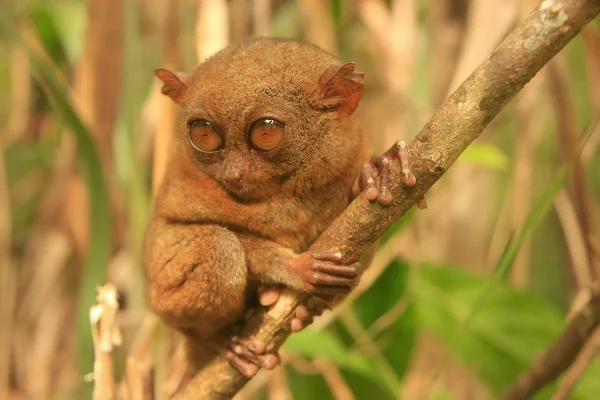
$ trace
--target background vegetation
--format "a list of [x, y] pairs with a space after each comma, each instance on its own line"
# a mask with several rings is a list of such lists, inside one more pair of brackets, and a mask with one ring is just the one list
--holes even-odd
[[[152, 70], [161, 67], [188, 70], [224, 45], [257, 35], [304, 38], [332, 51], [366, 73], [367, 92], [359, 108], [365, 128], [380, 151], [399, 138], [410, 139], [449, 93], [482, 61], [509, 30], [535, 6], [537, 1], [497, 0], [355, 0], [229, 0], [30, 0], [1, 3], [0, 25], [0, 143], [0, 399], [42, 398], [80, 398], [92, 392], [83, 377], [92, 371], [94, 356], [88, 309], [96, 302], [96, 287], [110, 280], [118, 289], [120, 304], [117, 320], [123, 343], [111, 353], [119, 395], [136, 399], [135, 386], [160, 396], [177, 378], [178, 369], [167, 361], [176, 353], [172, 335], [144, 310], [139, 262], [140, 245], [150, 209], [152, 191], [164, 171], [165, 155], [176, 122], [176, 109], [162, 96]], [[561, 331], [578, 290], [600, 276], [597, 208], [600, 195], [600, 133], [596, 127], [600, 102], [600, 40], [597, 21], [589, 26], [518, 95], [428, 195], [429, 210], [411, 212], [386, 232], [378, 254], [359, 287], [342, 306], [316, 321], [313, 328], [290, 338], [283, 350], [284, 367], [255, 378], [238, 398], [304, 399], [423, 398], [485, 399], [495, 397], [514, 380]], [[572, 398], [589, 400], [600, 392], [600, 366], [595, 362], [578, 385]], [[538, 397], [550, 398], [552, 387]]]

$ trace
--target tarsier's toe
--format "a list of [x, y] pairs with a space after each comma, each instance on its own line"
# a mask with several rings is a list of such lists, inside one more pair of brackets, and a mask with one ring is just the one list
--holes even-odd
[[378, 202], [383, 205], [388, 205], [392, 202], [393, 198], [392, 194], [388, 191], [390, 190], [384, 189], [386, 190], [381, 190], [379, 195], [377, 198]]
[[280, 288], [272, 287], [270, 288], [264, 288], [259, 290], [259, 301], [261, 305], [266, 306], [270, 306], [275, 304], [278, 300], [281, 294]]
[[405, 173], [403, 172], [400, 179], [402, 184], [407, 187], [411, 187], [415, 185], [416, 183], [416, 179], [415, 175], [411, 172], [407, 172]]
[[253, 378], [258, 372], [260, 367], [243, 359], [233, 352], [231, 351], [225, 351], [221, 353], [227, 358], [231, 365], [237, 369], [241, 374], [248, 378]]
[[220, 346], [220, 351], [230, 362], [238, 370], [245, 376], [249, 378], [254, 377], [260, 368], [273, 369], [281, 362], [277, 354], [263, 354], [266, 347], [263, 342], [255, 339], [247, 339], [236, 337], [232, 337], [228, 342], [224, 343]]
[[299, 305], [296, 309], [296, 317], [291, 322], [291, 328], [293, 332], [298, 332], [300, 331], [313, 322], [313, 317], [308, 309], [305, 305]]

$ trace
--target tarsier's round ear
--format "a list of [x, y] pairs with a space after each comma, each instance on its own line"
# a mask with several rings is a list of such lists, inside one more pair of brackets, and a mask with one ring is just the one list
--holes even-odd
[[179, 72], [174, 72], [164, 69], [155, 69], [155, 75], [163, 82], [163, 86], [161, 90], [162, 93], [168, 96], [176, 103], [180, 105], [184, 103], [189, 83], [191, 79], [191, 75]]
[[347, 63], [334, 65], [326, 69], [319, 79], [319, 90], [317, 94], [317, 100], [324, 105], [334, 107], [341, 117], [351, 116], [356, 109], [361, 98], [365, 91], [364, 80], [364, 73], [354, 72], [355, 63]]

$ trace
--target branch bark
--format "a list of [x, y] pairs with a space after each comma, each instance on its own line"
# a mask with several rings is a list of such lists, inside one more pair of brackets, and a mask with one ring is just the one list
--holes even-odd
[[[347, 260], [356, 260], [391, 224], [402, 216], [434, 184], [516, 93], [600, 11], [600, 0], [544, 0], [495, 50], [442, 105], [411, 143], [409, 147], [413, 170], [417, 178], [417, 185], [409, 189], [403, 188], [399, 181], [400, 167], [395, 163], [392, 167], [391, 189], [395, 200], [388, 206], [384, 207], [371, 203], [362, 195], [358, 196], [340, 216], [319, 238], [310, 249], [316, 251], [341, 251]], [[213, 400], [229, 399], [248, 382], [223, 357], [217, 357], [194, 377], [176, 398], [199, 398]], [[289, 328], [296, 306], [310, 300], [308, 295], [285, 291], [276, 306], [267, 312], [261, 313], [247, 323], [245, 334], [253, 335], [266, 343], [268, 351], [274, 351], [280, 347], [291, 332]]]

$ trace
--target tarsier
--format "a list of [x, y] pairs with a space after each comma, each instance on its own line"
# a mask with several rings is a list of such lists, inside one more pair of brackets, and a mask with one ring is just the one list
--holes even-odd
[[[387, 186], [390, 162], [398, 158], [403, 166], [402, 182], [409, 187], [415, 183], [404, 146], [395, 146], [395, 152], [369, 157], [369, 145], [354, 114], [364, 91], [363, 74], [354, 71], [354, 64], [341, 62], [325, 51], [309, 43], [293, 40], [260, 38], [229, 47], [205, 61], [190, 76], [157, 69], [156, 74], [163, 82], [162, 92], [182, 107], [181, 127], [177, 133], [168, 167], [156, 198], [154, 213], [146, 235], [144, 254], [147, 300], [149, 307], [167, 323], [185, 334], [192, 362], [198, 367], [220, 352], [245, 375], [251, 378], [261, 366], [270, 369], [278, 364], [277, 354], [264, 354], [264, 343], [233, 337], [232, 330], [249, 307], [274, 305], [280, 295], [277, 288], [286, 287], [328, 299], [348, 293], [357, 284], [364, 265], [360, 263], [344, 264], [340, 252], [312, 253], [306, 250], [363, 188], [367, 198], [385, 205], [393, 201]], [[309, 323], [312, 317], [306, 307], [300, 306], [290, 328], [296, 332]]]

